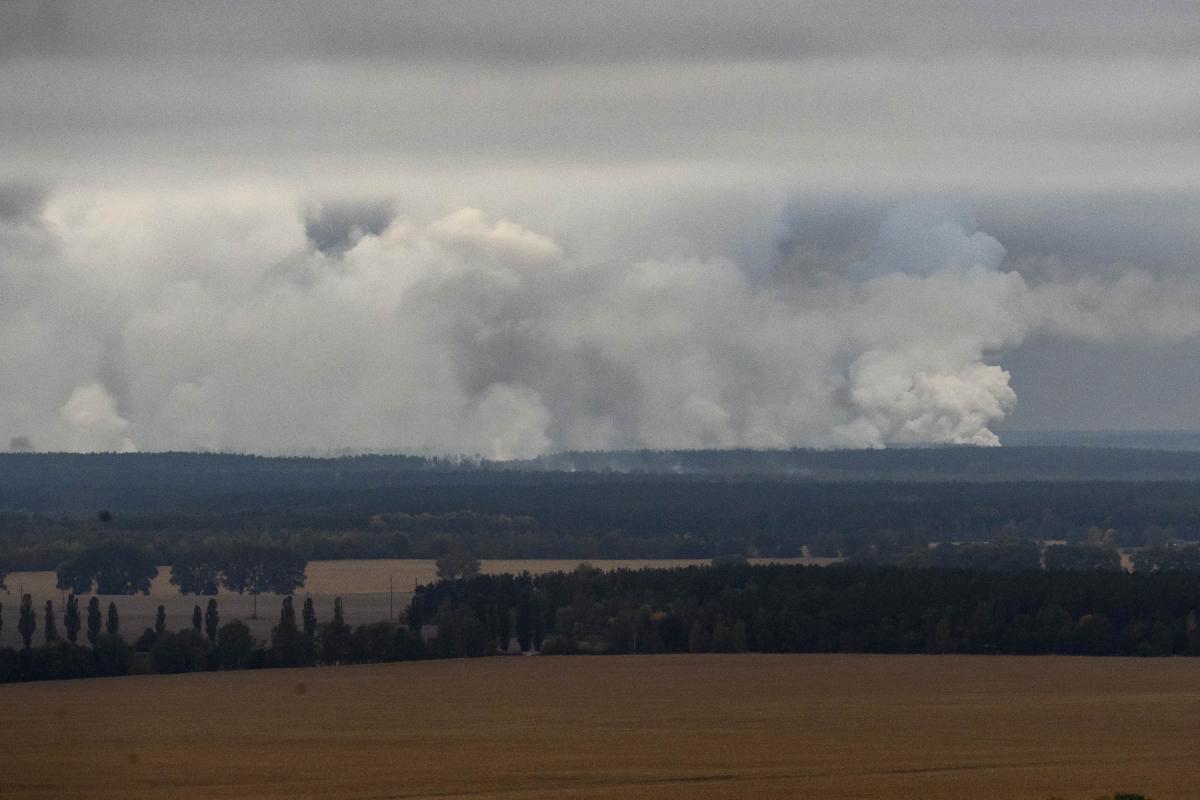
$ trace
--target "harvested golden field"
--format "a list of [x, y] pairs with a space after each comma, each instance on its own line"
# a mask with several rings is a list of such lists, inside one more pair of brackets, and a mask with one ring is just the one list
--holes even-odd
[[1200, 788], [1200, 660], [1155, 660], [1003, 657], [691, 655], [575, 658], [515, 657], [335, 668], [128, 678], [0, 686], [0, 707], [7, 731], [0, 752], [0, 798], [393, 798], [411, 797], [766, 798], [1090, 798], [1116, 790], [1142, 790], [1157, 800], [1195, 798]]

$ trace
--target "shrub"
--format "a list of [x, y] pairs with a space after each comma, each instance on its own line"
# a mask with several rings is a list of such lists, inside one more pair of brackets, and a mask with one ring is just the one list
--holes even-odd
[[217, 652], [216, 656], [222, 668], [229, 670], [238, 669], [247, 666], [247, 661], [255, 647], [255, 642], [247, 625], [239, 620], [234, 620], [220, 627], [217, 633]]
[[97, 674], [103, 676], [116, 676], [128, 674], [131, 649], [124, 639], [117, 635], [105, 633], [96, 635], [92, 650]]
[[541, 651], [541, 655], [573, 655], [578, 653], [578, 647], [575, 641], [564, 636], [558, 635], [551, 635], [544, 642]]
[[204, 670], [207, 665], [209, 646], [201, 633], [193, 629], [187, 629], [177, 633], [165, 632], [160, 635], [150, 652], [155, 671], [160, 673], [173, 674]]

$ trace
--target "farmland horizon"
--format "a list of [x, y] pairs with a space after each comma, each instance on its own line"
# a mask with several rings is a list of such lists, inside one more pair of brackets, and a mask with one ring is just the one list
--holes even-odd
[[287, 0], [0, 0], [0, 800], [471, 798], [927, 798], [931, 800], [1191, 800], [1200, 784], [1195, 748], [1200, 626], [1200, 4], [1179, 1], [709, 0]]
[[1009, 796], [1089, 800], [1118, 791], [1140, 791], [1157, 800], [1189, 800], [1196, 772], [1187, 734], [1194, 727], [1191, 693], [1200, 659], [1149, 660], [984, 656], [781, 655], [725, 655], [503, 658], [182, 676], [138, 676], [0, 687], [8, 722], [23, 732], [0, 751], [0, 786], [7, 796], [51, 799], [89, 794], [96, 785], [130, 800], [152, 800], [199, 792], [215, 798], [361, 797], [400, 790], [407, 796], [462, 796], [485, 791], [500, 797], [793, 797], [801, 791], [847, 800], [870, 796], [911, 796], [937, 800]]

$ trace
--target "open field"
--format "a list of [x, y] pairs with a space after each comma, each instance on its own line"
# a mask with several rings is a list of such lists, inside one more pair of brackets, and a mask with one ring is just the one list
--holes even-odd
[[[343, 596], [347, 621], [353, 624], [386, 620], [392, 611], [397, 615], [409, 604], [414, 586], [436, 581], [436, 563], [429, 559], [379, 559], [367, 560], [312, 561], [308, 564], [306, 585], [296, 593], [298, 597], [312, 596], [319, 616], [324, 620], [331, 616], [335, 596]], [[116, 602], [121, 617], [122, 633], [131, 643], [146, 627], [153, 626], [158, 604], [164, 604], [170, 630], [189, 626], [194, 605], [206, 606], [208, 597], [182, 596], [169, 581], [170, 568], [162, 565], [148, 595], [101, 596], [104, 610], [110, 601]], [[22, 591], [31, 594], [39, 616], [38, 643], [41, 639], [41, 620], [46, 600], [53, 600], [61, 635], [62, 593], [55, 587], [56, 577], [53, 571], [11, 572], [6, 581], [10, 594], [0, 594], [5, 623], [0, 632], [0, 646], [20, 646], [20, 638], [15, 624]], [[222, 591], [217, 598], [223, 623], [236, 618], [245, 619], [257, 637], [266, 639], [278, 618], [281, 597], [263, 594], [258, 600], [259, 618], [252, 621], [253, 598]], [[490, 574], [530, 572], [536, 574], [577, 568], [580, 560], [482, 560], [481, 571]], [[649, 567], [663, 568], [709, 564], [710, 560], [594, 560], [588, 562], [604, 570]], [[752, 563], [785, 563], [828, 564], [830, 559], [808, 558], [781, 558], [777, 559], [751, 559]], [[394, 589], [393, 607], [389, 609], [389, 579]], [[85, 613], [89, 596], [81, 598], [81, 609]]]
[[490, 796], [500, 798], [728, 798], [732, 797], [909, 798], [1088, 798], [1116, 790], [1142, 790], [1157, 800], [1195, 798], [1200, 768], [1194, 744], [1200, 729], [1200, 660], [984, 657], [707, 655], [549, 658], [501, 658], [316, 669], [139, 677], [0, 686], [6, 737], [0, 752], [0, 796], [6, 798], [373, 798]]

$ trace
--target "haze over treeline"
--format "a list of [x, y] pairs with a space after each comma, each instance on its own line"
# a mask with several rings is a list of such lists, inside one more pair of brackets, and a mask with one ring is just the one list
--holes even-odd
[[[1016, 447], [825, 451], [598, 454], [557, 470], [546, 463], [451, 462], [399, 456], [365, 456], [334, 459], [282, 458], [194, 454], [0, 454], [0, 569], [52, 569], [88, 547], [120, 540], [149, 550], [150, 563], [170, 564], [186, 553], [269, 540], [307, 559], [434, 558], [457, 548], [481, 558], [710, 558], [723, 555], [790, 557], [805, 554], [891, 563], [970, 565], [979, 568], [1037, 569], [1047, 539], [1087, 546], [1073, 557], [1118, 566], [1117, 547], [1188, 547], [1167, 553], [1147, 552], [1148, 564], [1200, 561], [1193, 546], [1200, 538], [1200, 454], [1129, 449]], [[973, 543], [967, 549], [929, 548], [930, 543]]]
[[961, 482], [1200, 481], [1200, 451], [1162, 451], [1133, 448], [1012, 446], [1000, 448], [956, 447], [873, 450], [777, 450], [639, 451], [554, 454], [533, 459], [497, 462], [479, 458], [447, 458], [406, 455], [367, 455], [332, 457], [272, 457], [204, 453], [0, 454], [0, 509], [12, 511], [69, 511], [90, 514], [101, 508], [166, 511], [234, 506], [245, 509], [280, 507], [307, 508], [342, 506], [367, 514], [372, 508], [371, 494], [409, 487], [443, 487], [452, 503], [454, 491], [470, 492], [482, 487], [556, 487], [638, 482], [653, 486], [674, 480], [733, 483], [750, 479], [783, 486], [817, 482], [872, 482], [947, 483]]

